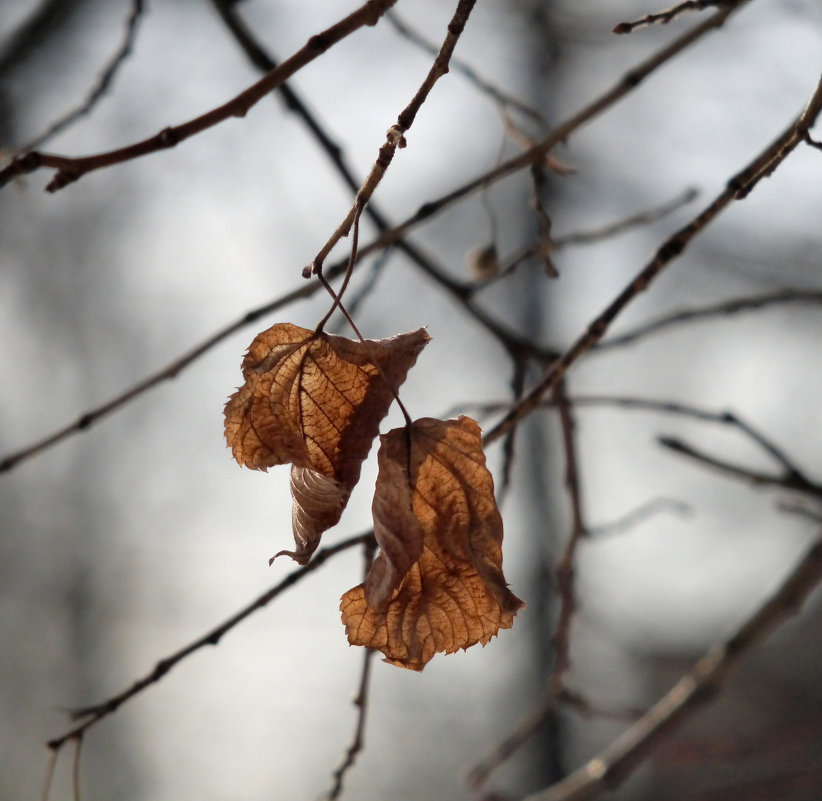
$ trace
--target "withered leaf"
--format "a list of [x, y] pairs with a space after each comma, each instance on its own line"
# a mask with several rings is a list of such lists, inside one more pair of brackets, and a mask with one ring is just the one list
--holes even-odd
[[373, 505], [375, 534], [381, 550], [363, 584], [348, 591], [341, 599], [342, 618], [350, 643], [380, 649], [389, 663], [420, 671], [436, 652], [451, 653], [478, 643], [485, 645], [502, 628], [510, 628], [522, 603], [508, 588], [502, 572], [502, 520], [495, 501], [492, 475], [486, 468], [479, 425], [463, 415], [456, 420], [419, 419], [409, 428], [394, 429], [380, 438], [379, 469]]
[[238, 463], [257, 470], [291, 462], [291, 488], [294, 504], [292, 519], [296, 551], [282, 551], [304, 565], [318, 546], [322, 533], [338, 522], [350, 494], [359, 478], [361, 467], [394, 397], [392, 390], [400, 386], [429, 338], [424, 329], [383, 340], [356, 341], [281, 322], [258, 335], [251, 344], [241, 366], [245, 382], [225, 404], [225, 437]]

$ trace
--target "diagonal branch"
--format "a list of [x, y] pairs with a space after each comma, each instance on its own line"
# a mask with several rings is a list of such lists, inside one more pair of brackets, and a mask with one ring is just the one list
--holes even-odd
[[629, 776], [649, 755], [661, 740], [695, 711], [701, 703], [712, 698], [733, 665], [791, 615], [797, 612], [822, 579], [822, 540], [817, 540], [797, 564], [776, 592], [725, 642], [714, 644], [680, 681], [633, 725], [594, 758], [559, 782], [529, 797], [524, 801], [589, 801], [611, 791]]
[[741, 312], [754, 311], [773, 305], [794, 304], [822, 305], [822, 292], [787, 289], [770, 293], [738, 298], [702, 307], [688, 308], [666, 314], [621, 334], [609, 338], [596, 345], [599, 351], [632, 343], [663, 330], [695, 321], [734, 315]]
[[[451, 66], [455, 72], [459, 72], [483, 93], [487, 95], [500, 106], [513, 109], [528, 117], [543, 126], [547, 128], [547, 123], [539, 112], [516, 97], [506, 92], [485, 79], [473, 68], [465, 62], [458, 60], [452, 60]], [[386, 13], [385, 18], [395, 29], [402, 36], [416, 46], [432, 55], [436, 55], [438, 49], [420, 33], [397, 15], [395, 11], [391, 10]]]
[[759, 471], [724, 460], [698, 450], [681, 440], [673, 437], [661, 436], [657, 440], [660, 445], [705, 466], [734, 478], [742, 480], [757, 486], [765, 486], [776, 487], [804, 494], [817, 499], [822, 499], [822, 485], [812, 482], [796, 470], [788, 468], [780, 475], [766, 473]]
[[73, 158], [35, 151], [31, 151], [16, 157], [0, 171], [0, 188], [18, 175], [34, 172], [42, 167], [57, 170], [46, 188], [51, 192], [55, 192], [92, 171], [117, 164], [175, 146], [181, 142], [232, 117], [244, 117], [253, 106], [295, 73], [343, 39], [362, 27], [375, 25], [384, 12], [398, 0], [368, 0], [364, 5], [322, 32], [311, 37], [301, 49], [250, 87], [229, 101], [183, 124], [167, 127], [152, 137], [122, 148], [89, 156]]
[[263, 608], [283, 592], [293, 586], [339, 553], [358, 545], [368, 545], [373, 542], [373, 532], [369, 532], [349, 538], [333, 546], [319, 550], [307, 565], [291, 572], [283, 580], [210, 631], [172, 654], [160, 660], [149, 673], [121, 692], [100, 703], [72, 711], [72, 718], [81, 722], [61, 735], [48, 741], [47, 745], [53, 751], [60, 750], [68, 740], [76, 740], [99, 721], [115, 712], [126, 702], [163, 678], [167, 673], [192, 654], [206, 646], [216, 646], [224, 635], [255, 612]]
[[664, 242], [653, 258], [595, 319], [567, 351], [550, 366], [530, 392], [514, 405], [498, 424], [488, 432], [484, 442], [489, 443], [499, 438], [539, 406], [544, 396], [556, 387], [572, 364], [599, 342], [617, 317], [636, 297], [640, 295], [667, 266], [684, 251], [690, 242], [736, 199], [743, 199], [760, 180], [770, 174], [804, 138], [822, 109], [822, 79], [820, 79], [808, 105], [795, 122], [744, 169], [730, 179], [725, 189], [698, 215]]

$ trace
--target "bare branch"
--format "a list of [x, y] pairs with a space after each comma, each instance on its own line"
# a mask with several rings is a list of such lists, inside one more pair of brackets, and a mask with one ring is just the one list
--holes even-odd
[[[353, 701], [354, 705], [357, 709], [357, 719], [354, 734], [341, 763], [332, 775], [332, 787], [324, 798], [328, 801], [332, 801], [342, 794], [344, 777], [347, 772], [354, 764], [358, 755], [364, 747], [365, 743], [364, 735], [367, 716], [371, 670], [375, 649], [364, 648], [363, 659], [359, 687]], [[376, 547], [376, 540], [370, 540], [364, 544], [364, 579], [371, 567]]]
[[118, 708], [150, 686], [160, 681], [167, 673], [192, 654], [206, 646], [216, 646], [223, 636], [253, 613], [263, 608], [283, 592], [298, 583], [334, 556], [357, 545], [364, 545], [373, 542], [373, 531], [344, 540], [333, 546], [319, 550], [307, 565], [289, 573], [283, 580], [210, 631], [172, 654], [160, 660], [149, 673], [121, 692], [95, 705], [77, 709], [72, 712], [72, 718], [82, 722], [59, 736], [48, 741], [47, 745], [53, 752], [61, 749], [67, 741], [79, 738], [90, 728], [104, 718], [116, 712]]
[[652, 499], [631, 510], [619, 518], [596, 526], [589, 526], [588, 534], [591, 539], [617, 536], [627, 531], [635, 528], [641, 523], [652, 517], [665, 512], [682, 516], [692, 513], [692, 507], [681, 501], [671, 498], [660, 497]]
[[348, 236], [354, 222], [359, 216], [384, 176], [398, 148], [403, 148], [407, 145], [404, 136], [411, 127], [418, 113], [437, 81], [448, 72], [450, 59], [475, 4], [476, 0], [459, 0], [456, 10], [448, 26], [448, 33], [425, 79], [411, 101], [399, 115], [395, 124], [387, 131], [385, 144], [380, 148], [378, 157], [369, 174], [358, 191], [354, 204], [346, 217], [312, 262], [303, 272], [305, 278], [322, 271], [323, 262], [340, 239]]
[[666, 314], [621, 334], [609, 338], [599, 343], [596, 349], [599, 351], [629, 344], [669, 328], [697, 321], [732, 315], [742, 312], [754, 311], [774, 305], [801, 304], [818, 305], [822, 304], [822, 292], [786, 289], [781, 291], [733, 299], [702, 307], [684, 309]]
[[742, 199], [760, 179], [774, 170], [802, 140], [802, 135], [812, 126], [822, 107], [822, 80], [820, 80], [806, 109], [792, 125], [743, 170], [732, 177], [727, 186], [706, 208], [686, 225], [666, 240], [653, 258], [615, 298], [576, 341], [544, 374], [535, 387], [513, 406], [500, 422], [486, 434], [485, 441], [489, 443], [502, 436], [513, 426], [539, 406], [541, 399], [560, 382], [571, 365], [600, 341], [616, 317], [640, 294], [645, 291], [666, 266], [683, 252], [689, 243], [735, 199]]
[[255, 104], [303, 67], [343, 39], [362, 27], [375, 25], [381, 16], [397, 0], [368, 0], [364, 5], [324, 31], [311, 37], [305, 46], [253, 85], [226, 103], [182, 124], [166, 128], [148, 139], [115, 150], [84, 157], [73, 158], [33, 151], [17, 156], [0, 171], [0, 188], [18, 175], [30, 173], [41, 168], [55, 169], [56, 173], [46, 187], [48, 191], [55, 192], [92, 171], [117, 164], [172, 147], [187, 139], [232, 117], [244, 117]]
[[639, 28], [655, 24], [666, 24], [687, 11], [700, 11], [710, 7], [720, 6], [728, 0], [684, 0], [668, 10], [662, 12], [649, 14], [637, 21], [620, 23], [614, 27], [613, 33], [620, 34], [630, 33]]
[[787, 468], [782, 475], [773, 475], [735, 464], [700, 451], [677, 438], [665, 436], [661, 436], [656, 439], [660, 445], [670, 450], [687, 457], [705, 466], [730, 476], [758, 486], [771, 486], [801, 493], [815, 498], [822, 499], [822, 485], [811, 481], [802, 474]]
[[[459, 59], [452, 59], [451, 66], [453, 70], [460, 73], [481, 91], [502, 107], [512, 109], [535, 121], [543, 127], [547, 127], [547, 122], [539, 112], [527, 104], [484, 79], [475, 69]], [[415, 45], [431, 55], [436, 55], [438, 51], [436, 46], [431, 43], [418, 31], [399, 17], [393, 8], [386, 13], [385, 18], [395, 29], [402, 36]]]
[[667, 202], [625, 217], [600, 227], [566, 234], [555, 238], [553, 243], [555, 248], [560, 248], [575, 245], [584, 245], [597, 243], [638, 227], [645, 226], [664, 218], [695, 200], [699, 195], [699, 191], [692, 187], [684, 190], [679, 196]]
[[597, 756], [556, 784], [528, 797], [525, 801], [590, 801], [614, 789], [644, 761], [662, 739], [694, 712], [700, 704], [712, 698], [733, 665], [791, 615], [796, 613], [810, 594], [822, 580], [822, 541], [818, 540], [806, 553], [775, 593], [765, 601], [740, 629], [727, 642], [715, 644], [647, 713]]
[[50, 124], [47, 129], [21, 147], [20, 151], [30, 151], [40, 146], [84, 116], [89, 114], [110, 88], [119, 69], [131, 53], [136, 37], [138, 26], [145, 8], [144, 0], [132, 0], [132, 5], [126, 22], [124, 35], [117, 49], [103, 69], [94, 85], [85, 99], [81, 104]]
[[573, 616], [576, 609], [576, 599], [574, 585], [574, 570], [577, 547], [587, 532], [583, 515], [574, 418], [570, 401], [565, 392], [564, 383], [560, 382], [554, 390], [554, 399], [560, 419], [565, 460], [565, 482], [571, 505], [571, 529], [563, 552], [555, 571], [560, 602], [559, 615], [553, 637], [556, 661], [550, 680], [551, 693], [558, 697], [570, 669], [570, 639]]
[[[644, 226], [661, 219], [694, 200], [699, 195], [698, 190], [689, 188], [676, 198], [661, 205], [644, 210], [596, 228], [573, 232], [565, 235], [551, 238], [547, 245], [542, 237], [534, 243], [523, 247], [501, 260], [503, 265], [498, 273], [492, 277], [472, 285], [474, 291], [482, 290], [511, 274], [527, 259], [536, 258], [543, 260], [550, 252], [571, 246], [595, 244], [640, 226]], [[600, 348], [606, 347], [610, 340], [596, 346]]]

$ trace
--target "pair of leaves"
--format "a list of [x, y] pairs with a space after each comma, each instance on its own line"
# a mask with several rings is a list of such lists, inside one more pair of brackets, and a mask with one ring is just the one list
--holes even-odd
[[[380, 437], [379, 469], [373, 505], [375, 535], [381, 550], [364, 582], [342, 596], [342, 617], [350, 643], [380, 649], [389, 663], [420, 671], [436, 652], [448, 653], [490, 640], [500, 628], [509, 628], [522, 602], [508, 590], [502, 572], [502, 521], [494, 499], [493, 480], [486, 467], [479, 427], [468, 417], [445, 421], [425, 418]], [[256, 469], [291, 463], [292, 525], [297, 550], [280, 552], [305, 565], [319, 544], [322, 533], [339, 521], [372, 443], [399, 387], [429, 338], [424, 329], [379, 341], [356, 341], [279, 323], [256, 337], [242, 363], [245, 384], [226, 402], [225, 436], [238, 463]]]

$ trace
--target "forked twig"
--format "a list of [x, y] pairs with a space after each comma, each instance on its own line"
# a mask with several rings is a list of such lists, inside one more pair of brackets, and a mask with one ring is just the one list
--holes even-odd
[[822, 541], [818, 540], [804, 555], [774, 594], [768, 598], [735, 634], [725, 642], [715, 644], [668, 692], [635, 723], [594, 758], [562, 780], [547, 788], [528, 797], [525, 801], [590, 801], [613, 789], [628, 777], [648, 756], [660, 741], [687, 718], [700, 704], [712, 698], [733, 665], [788, 617], [797, 612], [810, 594], [822, 580]]

